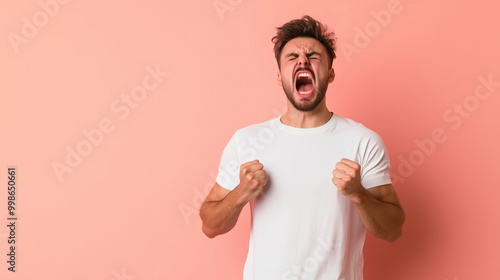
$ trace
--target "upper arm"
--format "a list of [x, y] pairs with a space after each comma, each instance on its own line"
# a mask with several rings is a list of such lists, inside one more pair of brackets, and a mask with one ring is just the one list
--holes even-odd
[[220, 201], [224, 199], [231, 191], [227, 189], [222, 187], [221, 187], [216, 181], [213, 187], [205, 200], [205, 202]]
[[376, 199], [382, 202], [394, 204], [395, 205], [401, 207], [401, 205], [392, 184], [385, 184], [387, 185], [383, 185], [367, 189], [368, 192]]

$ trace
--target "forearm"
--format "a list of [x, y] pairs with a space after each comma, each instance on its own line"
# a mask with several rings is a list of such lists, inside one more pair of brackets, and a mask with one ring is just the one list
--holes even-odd
[[367, 230], [376, 237], [392, 242], [399, 238], [402, 233], [402, 228], [405, 218], [404, 212], [400, 205], [387, 202], [380, 201], [374, 198], [367, 190], [359, 194], [357, 198], [353, 202]]
[[218, 235], [223, 234], [231, 230], [235, 226], [241, 212], [246, 203], [247, 202], [239, 200], [237, 188], [235, 189], [223, 199], [219, 201], [207, 201], [203, 203], [200, 209], [200, 216], [202, 220], [202, 230], [209, 238], [213, 238]]

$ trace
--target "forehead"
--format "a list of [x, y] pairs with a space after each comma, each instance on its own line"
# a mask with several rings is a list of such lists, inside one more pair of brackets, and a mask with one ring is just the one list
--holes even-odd
[[282, 50], [282, 54], [305, 51], [303, 52], [309, 52], [313, 51], [321, 53], [325, 53], [326, 51], [325, 47], [317, 40], [313, 38], [307, 37], [298, 37], [291, 40], [286, 43]]

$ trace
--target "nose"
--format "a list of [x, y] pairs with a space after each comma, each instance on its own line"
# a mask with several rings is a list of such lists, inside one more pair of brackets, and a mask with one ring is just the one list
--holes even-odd
[[300, 56], [299, 54], [298, 60], [298, 64], [303, 66], [308, 65], [309, 65], [309, 61], [306, 55], [305, 54], [301, 54]]

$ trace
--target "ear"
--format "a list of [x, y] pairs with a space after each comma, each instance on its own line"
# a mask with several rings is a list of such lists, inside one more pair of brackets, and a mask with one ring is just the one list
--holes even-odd
[[282, 73], [278, 72], [277, 79], [277, 84], [280, 86], [282, 86], [281, 74]]
[[334, 81], [335, 77], [335, 73], [333, 68], [330, 68], [329, 75], [328, 83], [332, 83]]

